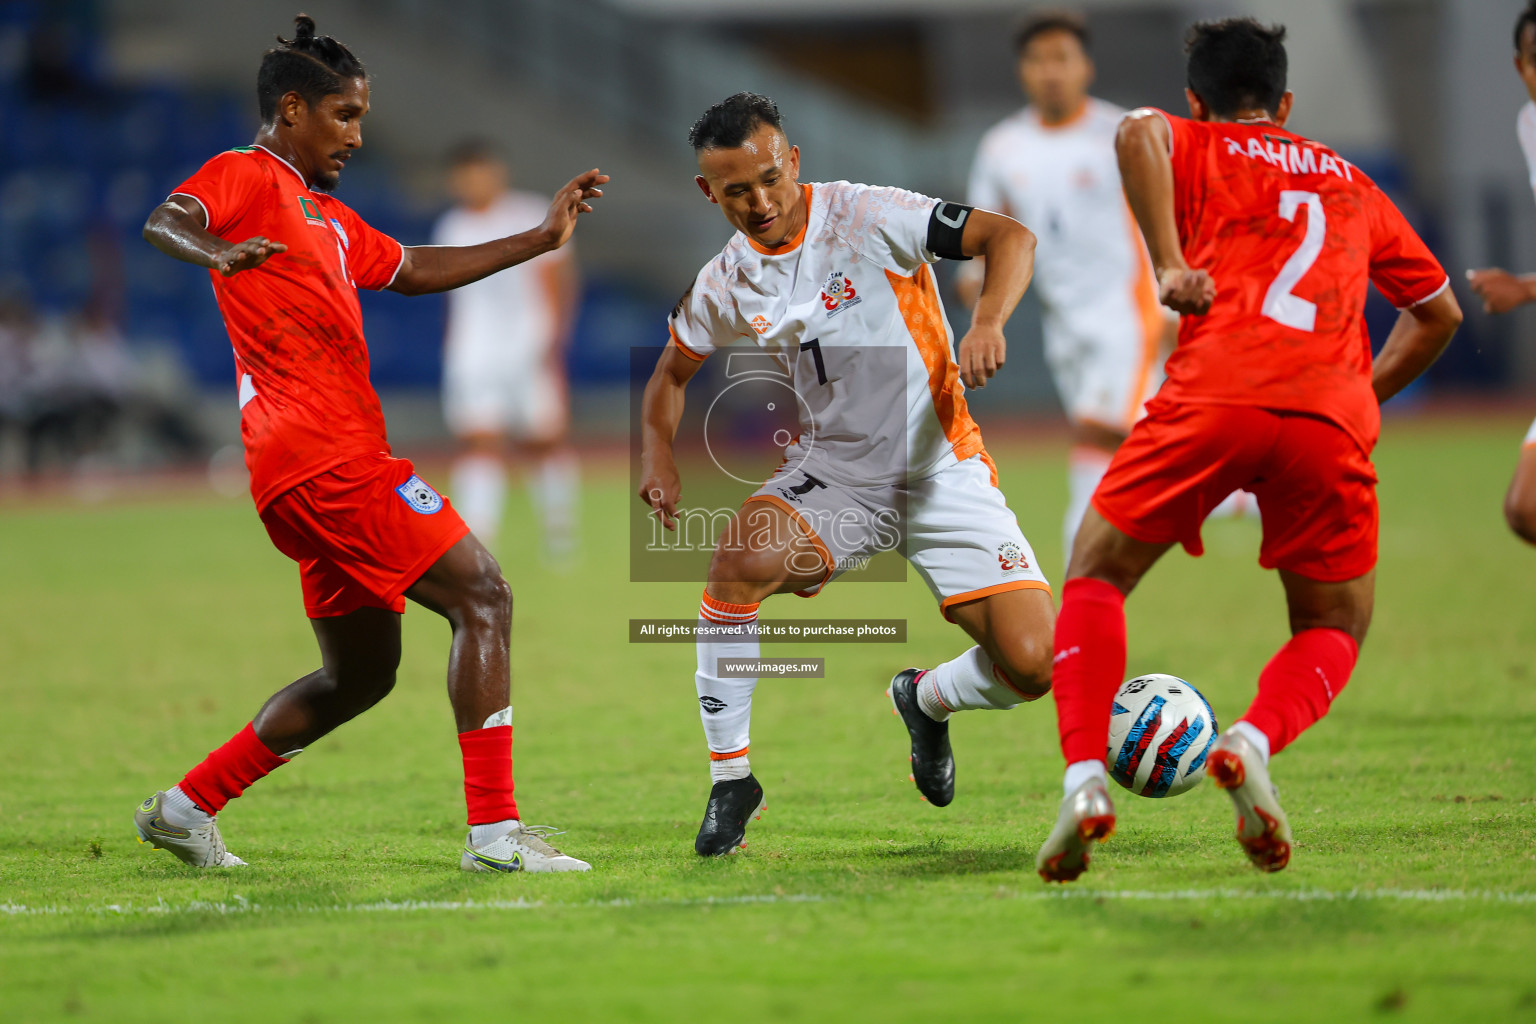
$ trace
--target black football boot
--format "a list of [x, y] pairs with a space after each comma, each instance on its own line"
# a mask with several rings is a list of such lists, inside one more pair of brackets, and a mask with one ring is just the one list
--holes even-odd
[[745, 831], [749, 819], [760, 819], [762, 811], [766, 806], [762, 788], [753, 775], [749, 774], [745, 779], [717, 781], [712, 787], [705, 813], [695, 844], [695, 851], [702, 856], [724, 856], [739, 847], [745, 847]]
[[893, 677], [888, 692], [896, 713], [906, 726], [911, 742], [910, 760], [912, 777], [922, 795], [935, 806], [947, 806], [954, 798], [955, 765], [948, 733], [948, 722], [938, 722], [929, 717], [919, 705], [916, 686], [922, 670], [910, 667]]

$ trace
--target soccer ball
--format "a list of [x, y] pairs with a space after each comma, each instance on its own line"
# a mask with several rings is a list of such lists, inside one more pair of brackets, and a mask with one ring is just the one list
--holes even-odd
[[1195, 787], [1202, 777], [1202, 769], [1218, 732], [1217, 720], [1203, 696], [1187, 681], [1170, 675], [1152, 674], [1135, 677], [1121, 685], [1113, 703], [1106, 760], [1109, 775], [1124, 787], [1139, 795], [1158, 798], [1178, 795]]

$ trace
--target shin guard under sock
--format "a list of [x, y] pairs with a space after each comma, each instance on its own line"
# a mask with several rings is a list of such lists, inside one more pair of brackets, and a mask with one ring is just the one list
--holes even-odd
[[1081, 577], [1068, 580], [1063, 587], [1063, 603], [1056, 623], [1052, 688], [1058, 712], [1058, 726], [1062, 751], [1067, 763], [1105, 759], [1110, 714], [1114, 696], [1123, 679], [1126, 660], [1126, 632], [1123, 594], [1111, 584], [1094, 578]]
[[1328, 712], [1333, 701], [1346, 685], [1358, 657], [1358, 646], [1350, 635], [1338, 629], [1317, 628], [1299, 631], [1276, 653], [1260, 675], [1257, 696], [1241, 718], [1269, 737], [1271, 754], [1277, 753]]

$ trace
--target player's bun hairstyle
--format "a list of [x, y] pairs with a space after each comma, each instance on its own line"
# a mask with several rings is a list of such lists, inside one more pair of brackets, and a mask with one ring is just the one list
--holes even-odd
[[1090, 48], [1091, 37], [1086, 21], [1081, 15], [1066, 10], [1046, 10], [1030, 14], [1016, 28], [1013, 39], [1015, 52], [1021, 55], [1030, 42], [1041, 35], [1052, 32], [1066, 32], [1076, 37], [1085, 52]]
[[1230, 18], [1194, 23], [1186, 34], [1187, 83], [1190, 90], [1200, 97], [1217, 117], [1228, 118], [1243, 110], [1261, 109], [1271, 114], [1275, 113], [1286, 90], [1288, 59], [1283, 43], [1286, 33], [1284, 26], [1264, 26], [1252, 18]]
[[776, 104], [767, 97], [749, 92], [739, 92], [713, 105], [694, 124], [689, 131], [689, 142], [696, 151], [714, 148], [737, 148], [744, 144], [749, 137], [764, 124], [782, 131], [782, 118]]
[[1513, 36], [1514, 46], [1517, 52], [1521, 47], [1521, 38], [1526, 25], [1536, 26], [1536, 0], [1529, 0], [1526, 7], [1518, 17], [1514, 27]]
[[263, 56], [257, 78], [257, 94], [260, 117], [264, 125], [271, 124], [276, 116], [277, 105], [282, 96], [295, 91], [313, 107], [326, 96], [342, 92], [346, 80], [366, 76], [364, 65], [346, 46], [330, 36], [317, 36], [315, 19], [304, 13], [295, 16], [295, 37], [289, 41], [277, 36], [278, 46], [268, 50]]

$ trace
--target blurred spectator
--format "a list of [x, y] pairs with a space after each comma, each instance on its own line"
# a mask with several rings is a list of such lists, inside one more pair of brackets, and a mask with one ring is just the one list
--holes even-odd
[[205, 443], [192, 416], [197, 394], [177, 353], [159, 346], [130, 347], [102, 302], [94, 300], [77, 316], [39, 318], [23, 293], [0, 296], [0, 428], [10, 449], [19, 441], [23, 468], [30, 475], [54, 468], [128, 468], [196, 460], [204, 455]]

